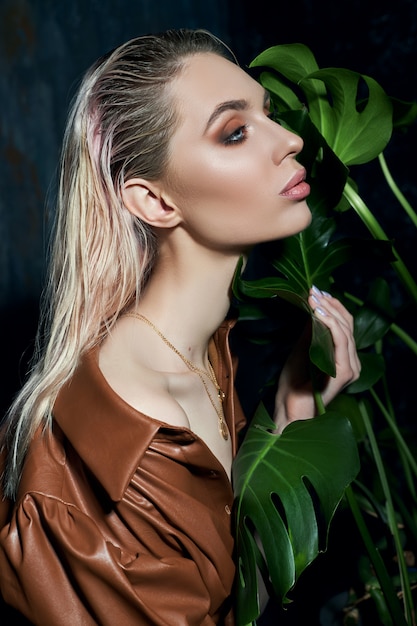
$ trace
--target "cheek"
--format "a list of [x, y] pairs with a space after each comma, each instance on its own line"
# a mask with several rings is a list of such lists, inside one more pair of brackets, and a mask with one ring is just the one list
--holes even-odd
[[237, 161], [233, 166], [227, 165], [212, 166], [206, 170], [197, 183], [195, 189], [201, 201], [206, 200], [212, 207], [212, 211], [223, 211], [225, 217], [230, 216], [254, 214], [260, 205], [265, 204], [265, 200], [269, 190], [260, 178], [261, 172], [257, 172], [253, 166], [249, 168], [245, 167], [246, 164]]
[[213, 203], [226, 204], [241, 201], [252, 186], [244, 167], [232, 166], [212, 159], [201, 162], [190, 160], [178, 170], [178, 168], [172, 173], [170, 185], [177, 205], [182, 208], [205, 205]]

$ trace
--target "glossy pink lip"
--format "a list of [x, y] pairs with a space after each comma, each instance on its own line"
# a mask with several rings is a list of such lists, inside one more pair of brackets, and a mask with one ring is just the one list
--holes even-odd
[[308, 196], [310, 192], [310, 188], [309, 184], [305, 180], [306, 175], [306, 171], [303, 167], [295, 173], [285, 187], [280, 193], [279, 195], [289, 197], [296, 199], [303, 199]]

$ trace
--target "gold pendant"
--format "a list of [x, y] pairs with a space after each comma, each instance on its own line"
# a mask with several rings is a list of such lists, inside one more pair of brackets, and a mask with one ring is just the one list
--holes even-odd
[[225, 441], [227, 441], [229, 437], [228, 429], [226, 423], [222, 420], [223, 421], [219, 422], [219, 427], [220, 433]]

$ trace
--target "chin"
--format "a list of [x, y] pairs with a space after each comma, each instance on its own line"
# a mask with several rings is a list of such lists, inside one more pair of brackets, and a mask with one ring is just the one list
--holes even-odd
[[289, 231], [286, 237], [294, 235], [299, 233], [303, 231], [311, 224], [312, 218], [312, 214], [306, 202], [302, 202], [298, 208], [297, 215], [297, 220], [293, 214], [292, 217], [293, 217], [292, 224], [295, 229]]
[[310, 225], [312, 221], [312, 214], [310, 209], [307, 203], [305, 203], [306, 211], [305, 210], [306, 215], [306, 219], [304, 228], [303, 229]]
[[306, 201], [303, 201], [300, 205], [299, 207], [300, 211], [300, 225], [301, 223], [300, 231], [303, 230], [311, 224], [312, 218], [312, 214], [310, 209]]

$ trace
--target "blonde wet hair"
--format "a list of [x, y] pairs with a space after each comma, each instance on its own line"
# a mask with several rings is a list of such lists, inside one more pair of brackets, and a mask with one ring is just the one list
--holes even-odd
[[187, 57], [200, 53], [212, 53], [231, 58], [230, 50], [208, 31], [183, 29], [135, 38], [98, 60], [83, 79], [70, 112], [63, 143], [56, 217], [51, 247], [49, 277], [43, 300], [37, 346], [26, 382], [12, 404], [3, 424], [2, 448], [8, 455], [2, 484], [6, 498], [15, 498], [27, 449], [34, 434], [41, 427], [50, 428], [54, 403], [60, 388], [71, 378], [81, 356], [104, 338], [122, 312], [138, 299], [152, 269], [157, 250], [155, 235], [148, 225], [132, 215], [123, 205], [121, 191], [124, 181], [135, 176], [154, 181], [164, 176], [169, 159], [170, 140], [177, 124], [177, 114], [168, 86], [181, 72]]

